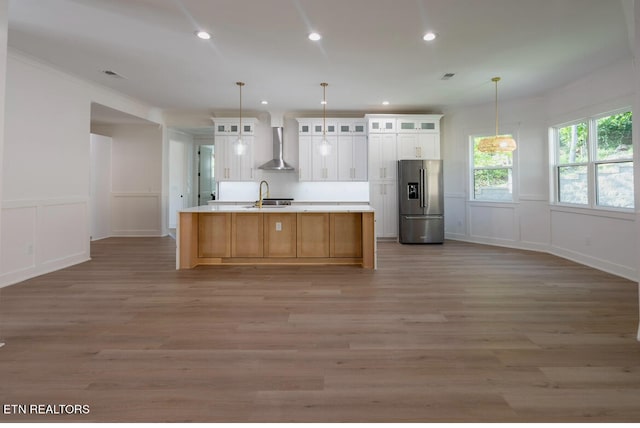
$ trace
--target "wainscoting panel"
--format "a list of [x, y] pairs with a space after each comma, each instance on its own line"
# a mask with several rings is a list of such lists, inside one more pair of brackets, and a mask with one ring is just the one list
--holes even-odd
[[3, 274], [6, 273], [18, 272], [34, 268], [36, 263], [35, 254], [36, 232], [36, 214], [37, 210], [35, 206], [17, 208], [3, 209], [2, 214], [0, 257], [0, 270]]
[[43, 265], [50, 264], [55, 264], [67, 258], [80, 255], [88, 252], [89, 242], [87, 238], [88, 228], [88, 216], [87, 203], [83, 203], [47, 205], [41, 207], [40, 225], [42, 240], [41, 251], [39, 255]]
[[469, 211], [468, 213], [469, 231], [471, 239], [492, 242], [502, 242], [512, 244], [517, 240], [516, 225], [516, 205], [498, 204], [485, 205], [473, 203], [468, 206]]
[[112, 210], [112, 236], [162, 236], [161, 223], [161, 193], [113, 193], [111, 202]]
[[5, 201], [2, 208], [0, 269], [0, 287], [16, 283], [42, 274], [47, 273], [89, 260], [88, 211], [88, 200], [79, 198], [29, 201]]
[[637, 252], [636, 243], [637, 232], [633, 214], [611, 214], [601, 213], [585, 210], [576, 210], [554, 207], [551, 211], [551, 253], [633, 280], [637, 280], [636, 257]]

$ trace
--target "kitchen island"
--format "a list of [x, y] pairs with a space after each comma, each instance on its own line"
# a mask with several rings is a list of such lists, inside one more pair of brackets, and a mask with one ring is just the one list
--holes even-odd
[[374, 211], [369, 205], [296, 205], [258, 208], [253, 206], [214, 205], [189, 208], [180, 211], [177, 229], [176, 269], [189, 269], [199, 265], [265, 265], [269, 264], [290, 265], [358, 265], [368, 269], [376, 269], [376, 260]]

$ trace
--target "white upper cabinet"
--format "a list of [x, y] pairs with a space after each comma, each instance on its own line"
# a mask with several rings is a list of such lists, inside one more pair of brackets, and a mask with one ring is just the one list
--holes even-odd
[[422, 116], [405, 116], [397, 118], [398, 140], [398, 159], [440, 159], [440, 119], [443, 115], [426, 115]]
[[322, 142], [323, 138], [321, 134], [311, 137], [312, 143], [312, 152], [311, 156], [312, 160], [312, 181], [338, 181], [337, 162], [338, 164], [337, 136], [327, 136], [326, 139], [328, 144], [325, 148]]
[[397, 119], [396, 125], [398, 133], [440, 133], [440, 128], [439, 124], [441, 115], [429, 115], [427, 116], [422, 116], [417, 118], [413, 117], [405, 117]]
[[395, 134], [370, 134], [368, 138], [369, 166], [369, 181], [381, 180], [386, 181], [392, 181], [397, 179], [397, 147]]
[[365, 135], [345, 134], [340, 134], [338, 141], [338, 181], [367, 181], [367, 165], [368, 161], [367, 156], [367, 141]]
[[440, 141], [439, 134], [428, 134], [414, 133], [412, 134], [398, 134], [398, 159], [440, 159]]
[[242, 137], [244, 145], [244, 149], [242, 153], [238, 153], [236, 142], [240, 132], [240, 122], [239, 118], [214, 118], [215, 172], [215, 179], [218, 181], [250, 181], [254, 180], [255, 171], [253, 153], [256, 120], [253, 118], [242, 118]]
[[299, 146], [299, 155], [298, 178], [299, 181], [313, 181], [312, 170], [313, 161], [312, 152], [312, 139], [311, 135], [300, 133], [298, 142]]
[[368, 131], [371, 135], [371, 133], [396, 133], [396, 117], [377, 117], [375, 118], [369, 118], [368, 123]]
[[240, 124], [240, 118], [214, 118], [215, 135], [239, 135], [240, 126], [242, 126], [242, 135], [254, 135], [255, 131], [255, 118], [242, 118], [242, 123]]
[[366, 121], [362, 120], [354, 121], [343, 121], [338, 122], [338, 129], [339, 135], [366, 135], [367, 132]]
[[[366, 121], [362, 119], [310, 118], [298, 118], [299, 130], [299, 163], [298, 180], [303, 181], [367, 181], [367, 152]], [[323, 136], [326, 136], [329, 146], [324, 148], [321, 143]]]
[[243, 142], [245, 146], [243, 154], [238, 153], [236, 146], [237, 136], [229, 136], [217, 135], [214, 140], [215, 146], [215, 179], [218, 181], [253, 181], [255, 172], [253, 161], [253, 136], [243, 136]]

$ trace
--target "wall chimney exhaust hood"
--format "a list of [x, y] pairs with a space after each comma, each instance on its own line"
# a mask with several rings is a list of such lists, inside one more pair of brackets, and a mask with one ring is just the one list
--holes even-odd
[[291, 171], [295, 168], [286, 163], [283, 157], [283, 115], [271, 112], [272, 135], [273, 153], [273, 159], [258, 167], [259, 169], [277, 171]]

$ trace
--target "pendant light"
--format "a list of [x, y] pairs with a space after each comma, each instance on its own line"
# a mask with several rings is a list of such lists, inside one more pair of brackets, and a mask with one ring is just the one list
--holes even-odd
[[242, 87], [246, 84], [243, 82], [236, 82], [236, 84], [239, 88], [239, 131], [238, 138], [234, 144], [235, 148], [235, 153], [239, 156], [243, 156], [246, 150], [246, 145], [243, 140], [242, 137]]
[[479, 142], [477, 147], [479, 151], [492, 153], [501, 152], [511, 152], [515, 150], [517, 146], [515, 141], [511, 135], [499, 135], [498, 128], [498, 91], [497, 87], [501, 77], [495, 77], [491, 79], [495, 84], [495, 129], [496, 131], [494, 136], [482, 138]]
[[329, 83], [324, 82], [320, 84], [323, 88], [323, 102], [322, 100], [323, 108], [323, 133], [319, 148], [320, 154], [323, 156], [328, 156], [331, 151], [331, 146], [326, 137], [326, 89]]

